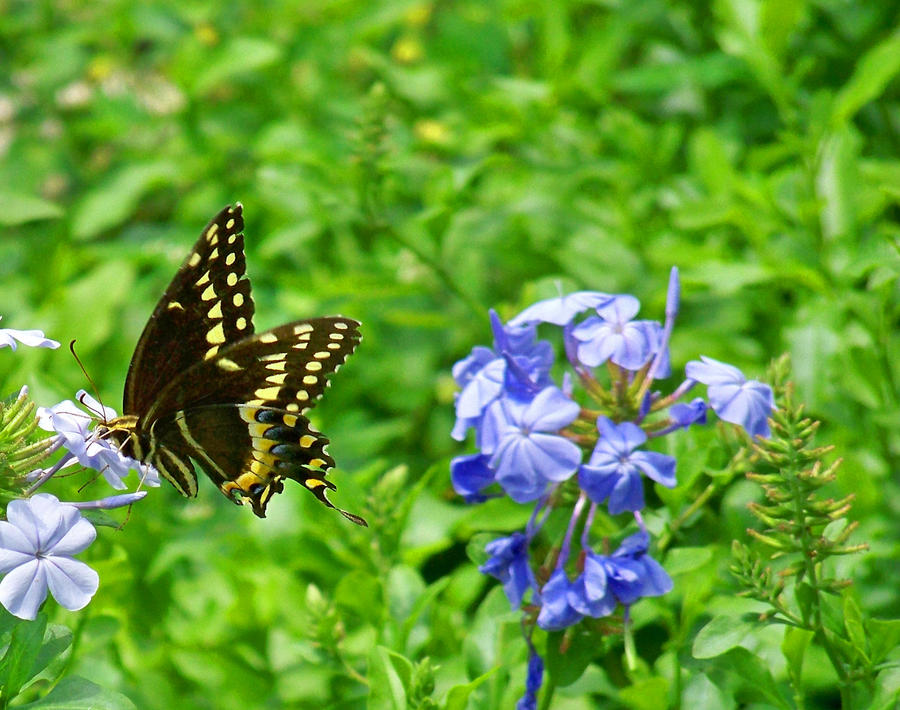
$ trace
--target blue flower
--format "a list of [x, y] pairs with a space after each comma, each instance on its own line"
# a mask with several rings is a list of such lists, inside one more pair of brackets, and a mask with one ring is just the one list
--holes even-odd
[[581, 459], [581, 450], [575, 443], [557, 433], [576, 419], [580, 410], [579, 405], [567, 398], [558, 388], [551, 386], [545, 388], [530, 401], [521, 401], [505, 397], [494, 402], [487, 410], [481, 432], [482, 452], [491, 456], [490, 466], [496, 471], [496, 480], [516, 502], [526, 502], [537, 499], [544, 491], [548, 483], [566, 480], [575, 472]]
[[[131, 469], [138, 471], [142, 481], [151, 486], [159, 486], [159, 474], [153, 466], [123, 455], [113, 443], [99, 436], [97, 430], [91, 430], [92, 417], [76, 406], [73, 402], [66, 400], [50, 408], [40, 407], [37, 412], [39, 426], [58, 435], [62, 444], [79, 463], [86, 467], [99, 471], [113, 488], [121, 490], [128, 488], [123, 479]], [[115, 411], [100, 404], [83, 390], [78, 390], [77, 398], [93, 415], [107, 421], [116, 417]]]
[[[600, 317], [592, 315], [573, 329], [572, 336], [578, 341], [577, 358], [584, 365], [595, 367], [609, 360], [627, 370], [635, 371], [647, 364], [661, 346], [662, 328], [658, 322], [645, 320], [632, 320], [641, 307], [638, 299], [629, 295], [618, 295], [612, 301], [596, 309]], [[656, 377], [666, 377], [669, 373], [668, 353], [664, 352], [656, 373]]]
[[527, 308], [508, 322], [511, 326], [517, 326], [540, 322], [544, 322], [562, 326], [568, 324], [578, 314], [591, 308], [597, 308], [611, 301], [614, 297], [605, 293], [590, 291], [579, 291], [565, 296], [561, 295], [557, 297], [540, 301]]
[[610, 615], [617, 605], [617, 601], [610, 588], [606, 565], [606, 558], [590, 552], [585, 556], [583, 572], [572, 585], [568, 599], [570, 606], [583, 615], [599, 618]]
[[0, 521], [0, 573], [6, 574], [0, 584], [0, 603], [10, 612], [21, 619], [34, 619], [49, 590], [57, 601], [68, 610], [76, 611], [86, 606], [98, 588], [99, 578], [96, 572], [83, 562], [76, 560], [72, 556], [87, 548], [96, 537], [96, 529], [71, 505], [61, 503], [53, 495], [38, 494], [29, 499], [11, 501], [7, 508], [7, 521]]
[[596, 424], [601, 435], [587, 464], [581, 465], [579, 473], [579, 484], [593, 501], [599, 503], [609, 498], [608, 509], [611, 514], [640, 510], [644, 504], [642, 473], [663, 486], [671, 488], [675, 486], [675, 459], [670, 456], [650, 451], [634, 451], [648, 439], [644, 431], [629, 421], [617, 425], [605, 417], [599, 417]]
[[626, 564], [636, 573], [640, 583], [640, 589], [637, 593], [630, 581], [631, 574], [612, 575], [610, 584], [618, 599], [624, 604], [630, 604], [637, 598], [663, 595], [673, 588], [672, 580], [659, 563], [646, 554], [649, 547], [649, 535], [644, 529], [625, 539], [611, 557], [612, 564], [626, 570]]
[[540, 627], [548, 631], [560, 630], [570, 626], [580, 621], [583, 615], [569, 603], [572, 586], [563, 568], [557, 568], [541, 590], [541, 609], [538, 616], [537, 623]]
[[696, 398], [689, 403], [679, 403], [674, 405], [670, 408], [669, 412], [673, 425], [672, 429], [681, 428], [686, 428], [695, 423], [705, 424], [707, 407], [706, 402], [701, 398]]
[[453, 368], [453, 375], [458, 385], [462, 388], [456, 399], [457, 420], [451, 435], [458, 440], [463, 440], [469, 427], [479, 428], [484, 410], [504, 392], [528, 398], [550, 383], [549, 371], [553, 361], [553, 348], [547, 341], [536, 341], [536, 328], [532, 326], [516, 327], [503, 325], [496, 313], [491, 309], [490, 316], [494, 339], [495, 350], [480, 346], [475, 347], [468, 357], [457, 362]]
[[725, 421], [740, 425], [752, 436], [770, 437], [770, 431], [767, 419], [774, 408], [774, 399], [771, 387], [758, 381], [748, 380], [738, 368], [701, 355], [702, 362], [694, 361], [687, 363], [686, 376], [690, 379], [706, 384], [710, 405], [719, 417]]
[[609, 615], [619, 603], [630, 605], [640, 598], [661, 595], [671, 590], [673, 585], [671, 579], [661, 566], [646, 553], [649, 545], [649, 535], [643, 530], [625, 539], [618, 549], [610, 556], [603, 556], [590, 552], [586, 555], [583, 572], [572, 585], [568, 599], [571, 606], [583, 615], [598, 618]]
[[480, 572], [493, 576], [501, 582], [512, 607], [516, 609], [520, 606], [525, 593], [528, 589], [537, 590], [537, 584], [530, 566], [528, 556], [528, 537], [518, 532], [506, 537], [495, 539], [486, 545], [485, 550], [491, 556], [484, 564], [479, 567]]
[[469, 503], [478, 503], [487, 500], [488, 496], [480, 492], [495, 482], [495, 473], [488, 465], [490, 457], [482, 454], [460, 456], [455, 458], [450, 463], [451, 481], [455, 491]]
[[0, 329], [0, 348], [9, 346], [14, 352], [17, 348], [17, 341], [25, 345], [33, 347], [43, 347], [53, 349], [59, 348], [60, 343], [51, 339], [45, 338], [44, 333], [39, 330]]
[[542, 684], [544, 668], [543, 661], [529, 641], [529, 654], [528, 669], [526, 681], [526, 690], [524, 695], [517, 703], [516, 710], [536, 710], [537, 706], [537, 694]]

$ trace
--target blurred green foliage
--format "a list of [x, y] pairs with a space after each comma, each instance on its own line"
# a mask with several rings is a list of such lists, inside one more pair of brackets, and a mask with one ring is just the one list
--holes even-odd
[[[557, 286], [637, 294], [645, 318], [661, 318], [668, 269], [680, 266], [684, 303], [672, 345], [674, 372], [701, 353], [732, 362], [753, 376], [782, 351], [791, 351], [798, 396], [823, 423], [821, 438], [846, 457], [833, 495], [851, 494], [870, 552], [842, 562], [868, 615], [898, 616], [898, 461], [900, 114], [900, 10], [895, 3], [830, 0], [728, 0], [671, 3], [664, 0], [497, 0], [244, 2], [0, 0], [0, 258], [4, 327], [39, 328], [62, 343], [73, 339], [106, 404], [117, 407], [131, 350], [154, 304], [208, 218], [229, 201], [244, 202], [248, 259], [260, 329], [317, 314], [340, 313], [363, 320], [364, 341], [314, 415], [332, 441], [339, 504], [368, 516], [372, 529], [360, 531], [295, 487], [270, 504], [268, 520], [258, 520], [202, 482], [199, 500], [186, 501], [165, 485], [133, 509], [123, 530], [104, 529], [87, 557], [101, 574], [101, 592], [80, 615], [47, 608], [77, 632], [70, 671], [126, 695], [141, 709], [426, 707], [431, 696], [461, 708], [511, 708], [524, 686], [525, 656], [516, 613], [464, 555], [474, 531], [516, 529], [528, 513], [505, 501], [469, 509], [454, 499], [448, 480], [453, 385], [448, 369], [475, 344], [489, 342], [487, 307], [507, 318]], [[675, 592], [634, 608], [644, 675], [625, 677], [618, 638], [581, 653], [588, 672], [556, 693], [553, 708], [581, 710], [603, 696], [615, 707], [733, 707], [741, 684], [690, 656], [691, 637], [706, 619], [733, 606], [734, 582], [724, 574], [732, 538], [744, 535], [753, 488], [738, 481], [681, 530], [665, 563], [674, 567]], [[4, 396], [27, 382], [38, 402], [50, 406], [87, 383], [63, 349], [1, 354]], [[701, 432], [678, 443], [680, 488], [664, 498], [671, 511], [688, 504], [714, 462]], [[836, 694], [825, 664], [807, 661], [810, 707], [831, 707]], [[55, 483], [60, 498], [104, 495], [102, 479], [80, 494], [81, 477]], [[759, 636], [757, 653], [779, 648], [778, 635]]]

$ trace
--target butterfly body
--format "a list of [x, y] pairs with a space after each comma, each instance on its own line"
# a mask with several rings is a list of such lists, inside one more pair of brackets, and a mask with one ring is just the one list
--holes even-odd
[[[118, 443], [123, 453], [153, 466], [185, 496], [197, 495], [196, 467], [208, 475], [228, 498], [239, 504], [249, 500], [255, 514], [264, 518], [267, 503], [275, 493], [282, 492], [285, 478], [295, 479], [331, 508], [324, 491], [336, 488], [324, 475], [335, 463], [325, 450], [328, 440], [312, 428], [305, 414], [322, 394], [329, 378], [354, 350], [360, 339], [358, 321], [337, 316], [296, 321], [259, 334], [253, 331], [254, 306], [245, 269], [242, 208], [240, 203], [222, 210], [206, 228], [154, 310], [137, 344], [126, 379], [123, 415], [107, 423], [108, 436]], [[352, 521], [365, 526], [363, 519], [341, 510]]]

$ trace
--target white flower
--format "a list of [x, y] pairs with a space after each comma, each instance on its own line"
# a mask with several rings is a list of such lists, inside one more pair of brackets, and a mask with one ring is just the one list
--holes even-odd
[[[133, 469], [139, 472], [144, 483], [150, 486], [159, 486], [159, 475], [155, 468], [121, 454], [116, 445], [108, 440], [99, 438], [94, 430], [89, 428], [93, 421], [92, 417], [69, 400], [65, 400], [51, 408], [38, 408], [39, 426], [46, 430], [55, 432], [61, 437], [63, 446], [84, 466], [100, 471], [109, 484], [117, 490], [125, 490], [127, 486], [122, 479]], [[81, 389], [77, 394], [77, 399], [96, 416], [108, 421], [116, 417], [115, 411], [102, 405]]]
[[0, 329], [0, 348], [8, 346], [14, 351], [17, 349], [17, 341], [25, 345], [33, 347], [44, 347], [54, 349], [58, 348], [60, 343], [51, 339], [45, 338], [43, 332], [39, 330]]
[[99, 586], [99, 575], [86, 564], [71, 557], [87, 548], [96, 537], [96, 530], [73, 505], [60, 503], [56, 497], [49, 494], [38, 494], [29, 499], [11, 501], [7, 508], [7, 521], [0, 521], [0, 573], [6, 573], [0, 584], [0, 603], [15, 616], [24, 619], [34, 619], [49, 590], [58, 603], [73, 612], [86, 606]]

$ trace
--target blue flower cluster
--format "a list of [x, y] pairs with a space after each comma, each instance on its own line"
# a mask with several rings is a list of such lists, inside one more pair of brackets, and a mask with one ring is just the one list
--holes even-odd
[[[489, 558], [480, 571], [500, 580], [513, 608], [527, 605], [529, 623], [548, 631], [564, 629], [587, 617], [608, 617], [620, 604], [626, 609], [640, 598], [663, 595], [673, 587], [668, 574], [649, 554], [650, 538], [639, 512], [645, 507], [644, 478], [669, 488], [676, 486], [676, 459], [644, 448], [648, 440], [706, 421], [709, 408], [722, 420], [742, 426], [751, 436], [769, 436], [767, 418], [774, 405], [771, 387], [745, 378], [736, 367], [705, 357], [687, 364], [684, 381], [667, 396], [650, 390], [654, 380], [670, 376], [668, 344], [678, 308], [680, 290], [677, 269], [671, 271], [664, 323], [636, 319], [640, 305], [635, 296], [583, 291], [535, 303], [506, 324], [492, 311], [493, 348], [479, 346], [452, 368], [459, 388], [453, 437], [462, 442], [473, 428], [478, 452], [453, 459], [450, 474], [455, 491], [474, 504], [502, 494], [519, 503], [535, 505], [527, 530], [491, 541], [486, 548]], [[551, 509], [576, 499], [565, 537], [555, 548], [554, 569], [541, 572], [530, 558], [531, 544]], [[601, 504], [613, 515], [631, 511], [639, 528], [610, 555], [599, 554], [591, 547], [590, 528]], [[519, 707], [533, 707], [544, 668], [529, 638], [530, 658], [527, 691]], [[537, 336], [540, 323], [560, 327], [567, 365], [554, 370], [554, 347]], [[707, 386], [707, 398], [680, 401], [698, 382]], [[573, 534], [581, 522], [580, 554], [570, 556]]]

